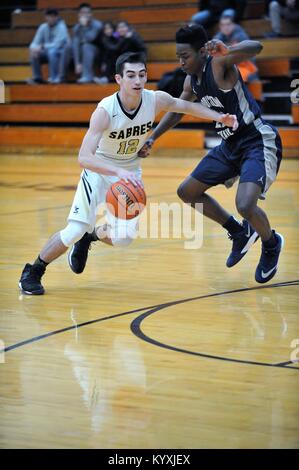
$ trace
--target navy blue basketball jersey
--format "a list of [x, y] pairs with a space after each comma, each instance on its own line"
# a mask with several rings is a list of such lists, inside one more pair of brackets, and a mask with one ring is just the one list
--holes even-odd
[[212, 109], [220, 113], [236, 114], [239, 124], [238, 130], [234, 131], [221, 123], [215, 122], [215, 129], [218, 135], [224, 139], [233, 140], [234, 135], [240, 135], [248, 132], [251, 133], [256, 131], [255, 124], [256, 119], [260, 118], [260, 108], [248, 90], [244, 83], [240, 74], [237, 82], [231, 90], [223, 90], [219, 88], [214, 79], [212, 68], [212, 57], [209, 57], [203, 69], [201, 81], [199, 82], [196, 75], [191, 75], [191, 85], [193, 92], [197, 97], [199, 102], [203, 105]]

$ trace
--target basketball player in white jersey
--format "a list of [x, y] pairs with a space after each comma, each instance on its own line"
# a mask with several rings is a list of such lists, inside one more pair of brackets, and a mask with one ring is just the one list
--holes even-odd
[[177, 99], [162, 91], [153, 91], [144, 89], [147, 78], [145, 61], [142, 55], [135, 53], [126, 53], [117, 58], [115, 79], [120, 88], [119, 92], [103, 99], [98, 105], [91, 117], [89, 128], [83, 140], [79, 153], [79, 164], [83, 169], [72, 206], [70, 211], [66, 228], [54, 234], [45, 245], [33, 265], [27, 263], [24, 268], [18, 285], [24, 293], [38, 295], [45, 293], [40, 280], [45, 271], [47, 265], [63, 254], [72, 246], [69, 256], [69, 263], [72, 270], [78, 274], [84, 270], [90, 245], [92, 241], [100, 241], [113, 246], [127, 246], [133, 241], [138, 225], [138, 216], [130, 220], [118, 219], [108, 212], [106, 224], [95, 228], [97, 211], [100, 204], [105, 202], [107, 191], [111, 184], [121, 179], [142, 186], [140, 159], [138, 154], [154, 124], [155, 116], [162, 111], [171, 111], [201, 117], [220, 122], [235, 129], [239, 126], [235, 115], [221, 114], [199, 104]]

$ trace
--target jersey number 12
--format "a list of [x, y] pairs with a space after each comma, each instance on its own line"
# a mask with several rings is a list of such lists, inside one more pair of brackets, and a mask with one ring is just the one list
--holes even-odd
[[124, 141], [120, 142], [120, 145], [117, 153], [120, 154], [132, 154], [137, 152], [138, 145], [139, 143], [139, 139], [131, 139], [128, 141]]

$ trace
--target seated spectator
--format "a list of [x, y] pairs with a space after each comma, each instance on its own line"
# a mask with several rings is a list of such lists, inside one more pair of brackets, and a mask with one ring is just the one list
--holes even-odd
[[120, 40], [117, 45], [117, 50], [118, 56], [126, 52], [140, 52], [146, 54], [146, 47], [143, 41], [137, 32], [133, 30], [131, 26], [125, 21], [118, 22], [116, 27], [116, 31]]
[[115, 67], [115, 63], [118, 56], [117, 47], [118, 42], [119, 44], [119, 37], [115, 30], [115, 25], [111, 22], [108, 21], [103, 24], [102, 39], [101, 38], [102, 47], [102, 62], [101, 71], [104, 75], [100, 78], [95, 78], [96, 83], [105, 84], [103, 83], [114, 82]]
[[281, 36], [281, 18], [283, 17], [288, 21], [297, 24], [299, 28], [299, 0], [280, 0], [276, 1], [272, 1], [268, 2], [269, 6], [269, 15], [271, 23], [272, 32], [266, 34], [265, 36], [269, 38], [273, 38]]
[[99, 21], [93, 18], [90, 4], [84, 3], [79, 6], [78, 22], [73, 29], [72, 49], [76, 75], [77, 74], [81, 76], [77, 81], [77, 83], [89, 83], [94, 81], [94, 64], [96, 59], [99, 55], [99, 44], [102, 27], [102, 22]]
[[70, 42], [67, 28], [65, 22], [60, 18], [56, 9], [50, 8], [45, 11], [45, 22], [40, 25], [29, 47], [30, 55], [30, 60], [32, 68], [32, 77], [27, 83], [31, 84], [42, 83], [43, 81], [41, 73], [41, 64], [48, 62], [49, 66], [49, 74], [48, 83], [61, 83], [63, 76], [63, 67], [62, 63], [65, 51], [65, 50]]
[[225, 0], [198, 0], [198, 6], [199, 12], [192, 16], [191, 21], [198, 24], [208, 27], [217, 22], [222, 14], [226, 16], [230, 16], [234, 21], [240, 21], [243, 15], [246, 4], [246, 0], [231, 1]]
[[[249, 37], [243, 28], [235, 23], [230, 16], [226, 16], [225, 16], [224, 12], [220, 19], [219, 24], [219, 31], [214, 38], [220, 40], [229, 46], [234, 45], [242, 41], [250, 39]], [[238, 68], [244, 81], [248, 83], [253, 81], [258, 80], [257, 68], [254, 60], [249, 60], [238, 64]]]
[[105, 32], [102, 36], [103, 53], [105, 58], [104, 61], [107, 67], [107, 72], [102, 78], [95, 78], [94, 82], [101, 84], [106, 83], [109, 81], [114, 81], [114, 68], [117, 57], [126, 52], [140, 52], [146, 54], [146, 48], [144, 43], [140, 36], [130, 26], [126, 21], [121, 21], [117, 23], [116, 32], [114, 32], [112, 23], [106, 22]]

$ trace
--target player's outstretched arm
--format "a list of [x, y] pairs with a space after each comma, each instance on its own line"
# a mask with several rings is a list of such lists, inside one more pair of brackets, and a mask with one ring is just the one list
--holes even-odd
[[172, 97], [172, 96], [166, 93], [161, 91], [157, 91], [156, 94], [161, 110], [179, 112], [177, 113], [189, 114], [196, 117], [201, 117], [210, 120], [219, 122], [223, 124], [236, 130], [238, 126], [238, 122], [235, 115], [225, 114], [221, 114], [208, 108], [204, 106], [199, 103], [193, 103]]
[[226, 46], [222, 41], [215, 39], [207, 42], [204, 47], [207, 54], [218, 60], [216, 61], [223, 65], [227, 68], [235, 64], [238, 64], [242, 62], [250, 59], [256, 55], [260, 53], [263, 48], [262, 44], [258, 41], [249, 40], [245, 40], [235, 45], [231, 46]]
[[[150, 150], [155, 140], [157, 139], [167, 131], [178, 124], [181, 119], [182, 119], [183, 115], [175, 112], [169, 112], [163, 117], [158, 125], [154, 130], [150, 137], [149, 137], [140, 151], [138, 155], [143, 158], [149, 155]], [[191, 80], [189, 75], [185, 79], [183, 91], [180, 96], [180, 99], [193, 102], [196, 98], [191, 87]], [[162, 109], [160, 106], [159, 101], [156, 100], [156, 116]]]
[[79, 165], [83, 168], [91, 170], [91, 171], [105, 175], [111, 175], [116, 176], [126, 181], [130, 181], [135, 185], [140, 183], [135, 174], [124, 169], [104, 163], [96, 154], [96, 150], [103, 133], [109, 126], [109, 115], [103, 108], [97, 107], [91, 117], [89, 128], [82, 142], [78, 157]]

